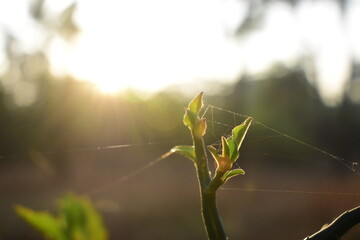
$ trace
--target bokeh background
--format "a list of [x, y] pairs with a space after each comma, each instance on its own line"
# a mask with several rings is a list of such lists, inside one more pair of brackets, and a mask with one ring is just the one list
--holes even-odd
[[[360, 196], [355, 194], [359, 190], [360, 120], [360, 2], [355, 0], [270, 0], [114, 1], [92, 1], [18, 0], [0, 2], [0, 239], [41, 239], [39, 235], [14, 214], [13, 205], [19, 204], [38, 210], [56, 211], [56, 199], [69, 192], [88, 196], [102, 214], [111, 239], [205, 239], [200, 213], [199, 193], [192, 161], [173, 155], [148, 168], [144, 168], [175, 145], [191, 143], [190, 135], [182, 123], [183, 108], [198, 91], [205, 91], [205, 103], [227, 110], [209, 107], [205, 115], [208, 120], [207, 144], [218, 144], [221, 135], [227, 134], [249, 114], [258, 122], [252, 126], [242, 149], [238, 163], [248, 174], [231, 180], [224, 187], [238, 190], [223, 189], [218, 192], [219, 209], [230, 239], [302, 239], [315, 232], [342, 212], [359, 205]], [[360, 239], [360, 229], [355, 227], [344, 239]]]

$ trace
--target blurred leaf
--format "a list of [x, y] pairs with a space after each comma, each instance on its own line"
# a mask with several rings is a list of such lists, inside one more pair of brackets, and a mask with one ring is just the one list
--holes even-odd
[[246, 172], [242, 169], [232, 169], [234, 170], [227, 171], [223, 176], [221, 179], [224, 183], [231, 178], [236, 176], [239, 175], [244, 175], [245, 173]]
[[67, 235], [69, 239], [78, 240], [82, 239], [91, 240], [107, 240], [107, 233], [103, 225], [102, 220], [100, 216], [94, 208], [89, 200], [82, 198], [70, 194], [63, 198], [60, 202], [61, 215], [65, 222], [67, 227]]
[[59, 27], [59, 31], [62, 36], [66, 39], [69, 39], [79, 32], [79, 29], [73, 19], [77, 6], [76, 2], [74, 2], [74, 3], [70, 5], [60, 14], [59, 19], [59, 23], [60, 23]]
[[202, 101], [203, 96], [203, 92], [199, 93], [190, 103], [189, 102], [188, 109], [193, 112], [197, 115], [198, 115], [200, 111], [203, 106], [203, 99]]
[[71, 197], [67, 196], [61, 200], [60, 203], [61, 212], [61, 216], [64, 221], [66, 225], [66, 234], [70, 240], [71, 239], [74, 238], [74, 235], [86, 235], [86, 225], [87, 223], [85, 210], [81, 203]]
[[261, 27], [262, 26], [266, 10], [263, 3], [260, 1], [248, 0], [247, 3], [248, 3], [246, 15], [234, 33], [238, 36], [244, 36]]
[[46, 238], [54, 240], [66, 240], [66, 238], [59, 223], [59, 220], [57, 219], [47, 212], [36, 212], [30, 209], [20, 206], [16, 206], [15, 209], [16, 213], [29, 224], [38, 231], [43, 234]]
[[33, 0], [30, 6], [30, 14], [34, 19], [38, 20], [42, 20], [44, 13], [44, 4], [45, 0]]
[[185, 157], [190, 159], [194, 161], [196, 160], [195, 150], [193, 146], [188, 146], [180, 145], [172, 148], [171, 151], [179, 154], [185, 156]]
[[75, 196], [76, 195], [68, 194], [60, 200], [60, 215], [57, 219], [47, 212], [37, 212], [24, 207], [18, 206], [15, 209], [18, 215], [22, 218], [38, 231], [43, 234], [46, 239], [57, 240], [107, 240], [107, 233], [103, 225], [101, 217], [94, 208], [89, 200]]

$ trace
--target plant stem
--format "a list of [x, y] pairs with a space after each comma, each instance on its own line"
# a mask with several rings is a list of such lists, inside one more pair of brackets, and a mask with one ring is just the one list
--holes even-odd
[[219, 171], [216, 172], [214, 177], [210, 183], [207, 187], [207, 191], [216, 191], [223, 183], [223, 181], [221, 179], [225, 173], [226, 172], [217, 172]]
[[196, 163], [197, 175], [200, 189], [201, 203], [201, 210], [204, 224], [206, 229], [207, 235], [209, 240], [226, 240], [227, 238], [217, 209], [216, 202], [216, 189], [209, 189], [208, 187], [211, 182], [211, 176], [209, 172], [207, 159], [204, 142], [202, 137], [197, 137], [192, 133], [194, 146], [195, 147]]
[[203, 218], [207, 233], [208, 239], [213, 240], [225, 240], [227, 239], [226, 234], [223, 228], [221, 220], [218, 214], [218, 212], [216, 204], [216, 192], [214, 191], [212, 192], [202, 192], [202, 212]]

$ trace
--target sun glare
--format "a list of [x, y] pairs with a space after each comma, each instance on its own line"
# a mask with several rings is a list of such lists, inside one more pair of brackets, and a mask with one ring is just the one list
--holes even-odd
[[[114, 93], [130, 88], [148, 92], [154, 92], [175, 84], [182, 84], [202, 80], [236, 81], [242, 71], [258, 73], [268, 69], [275, 61], [291, 65], [304, 50], [304, 46], [317, 51], [316, 63], [327, 69], [335, 69], [347, 63], [349, 57], [345, 55], [346, 49], [340, 49], [338, 45], [345, 45], [346, 39], [333, 36], [341, 36], [340, 16], [335, 7], [321, 0], [319, 3], [305, 2], [299, 5], [295, 14], [288, 5], [279, 3], [274, 5], [266, 15], [263, 27], [238, 41], [226, 35], [227, 31], [233, 31], [244, 15], [244, 11], [234, 10], [239, 1], [233, 0], [187, 0], [177, 1], [155, 0], [150, 2], [145, 0], [133, 1], [117, 1], [103, 0], [106, 2], [78, 0], [79, 6], [76, 18], [81, 30], [72, 47], [66, 48], [64, 43], [54, 41], [51, 51], [52, 66], [62, 72], [70, 74], [77, 78], [92, 82], [104, 93]], [[341, 85], [348, 71], [344, 66], [339, 73], [331, 73], [334, 79], [330, 84], [326, 74], [319, 74], [321, 92], [327, 92], [329, 98], [333, 98], [338, 93], [333, 89], [342, 89]], [[93, 13], [101, 8], [101, 18], [94, 18]], [[320, 62], [328, 57], [327, 52], [334, 53], [330, 57], [333, 61]], [[324, 87], [333, 86], [332, 92]], [[318, 18], [318, 12], [322, 12], [322, 17]], [[238, 9], [246, 9], [241, 4]], [[337, 62], [342, 59], [342, 65]], [[321, 34], [315, 34], [321, 30]]]
[[124, 88], [120, 85], [122, 84], [117, 84], [117, 82], [113, 81], [104, 81], [100, 82], [96, 82], [95, 84], [101, 92], [111, 94], [119, 92], [119, 91]]
[[[63, 62], [63, 68], [76, 78], [93, 82], [101, 91], [109, 93], [117, 92], [127, 88], [135, 88], [149, 93], [163, 89], [172, 84], [179, 84], [200, 79], [214, 79], [233, 80], [238, 76], [241, 47], [228, 38], [224, 32], [224, 25], [237, 20], [233, 16], [231, 21], [224, 17], [214, 18], [221, 8], [224, 12], [223, 16], [228, 16], [231, 9], [227, 8], [221, 0], [202, 0], [194, 1], [190, 0], [178, 1], [170, 3], [164, 0], [156, 0], [152, 2], [142, 1], [145, 5], [139, 5], [128, 1], [114, 2], [107, 4], [79, 0], [79, 6], [76, 18], [82, 30], [71, 48], [66, 51], [53, 51], [53, 65], [62, 65], [56, 59]], [[100, 7], [106, 14], [101, 17], [101, 24], [98, 18], [93, 18], [93, 12]], [[66, 53], [66, 58], [60, 55]]]

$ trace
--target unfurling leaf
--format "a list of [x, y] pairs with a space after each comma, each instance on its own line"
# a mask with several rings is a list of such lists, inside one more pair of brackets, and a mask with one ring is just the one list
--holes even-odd
[[210, 152], [215, 160], [215, 161], [217, 165], [216, 170], [218, 172], [223, 172], [223, 173], [227, 171], [232, 168], [232, 162], [230, 158], [226, 156], [223, 156], [218, 154], [216, 149], [212, 146], [208, 146], [207, 148]]
[[231, 159], [234, 163], [236, 161], [239, 156], [239, 150], [242, 143], [246, 135], [251, 124], [253, 119], [250, 117], [249, 117], [240, 125], [236, 126], [232, 131], [232, 135], [229, 139], [234, 143], [234, 149], [230, 149], [234, 151], [231, 152]]
[[232, 131], [232, 138], [235, 143], [237, 147], [238, 150], [241, 145], [250, 126], [253, 119], [250, 117], [249, 117], [240, 125], [236, 126]]
[[180, 146], [176, 146], [171, 149], [171, 152], [174, 152], [184, 156], [185, 157], [191, 160], [195, 161], [196, 157], [195, 152], [195, 150], [193, 146], [189, 146], [179, 145]]
[[[222, 146], [222, 153], [223, 154], [219, 155], [214, 147], [210, 146], [208, 148], [215, 160], [217, 164], [217, 168], [216, 171], [221, 172], [226, 172], [232, 168], [232, 164], [236, 161], [239, 156], [239, 149], [243, 141], [252, 121], [252, 117], [248, 117], [241, 125], [235, 127], [232, 131], [232, 135], [228, 138], [224, 137], [221, 138]], [[241, 174], [238, 169], [235, 173]], [[231, 177], [233, 175], [228, 175]], [[224, 179], [226, 180], [226, 176]]]
[[236, 176], [239, 175], [244, 175], [245, 173], [246, 172], [242, 169], [232, 169], [234, 170], [227, 171], [223, 176], [221, 179], [224, 183], [231, 178]]
[[202, 101], [203, 96], [203, 92], [199, 93], [190, 103], [189, 102], [188, 109], [193, 112], [197, 115], [198, 115], [200, 111], [203, 106], [203, 99]]

